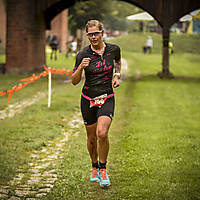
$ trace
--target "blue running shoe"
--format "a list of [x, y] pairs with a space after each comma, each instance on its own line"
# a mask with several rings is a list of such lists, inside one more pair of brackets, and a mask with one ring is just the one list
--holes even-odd
[[104, 169], [100, 169], [99, 172], [100, 186], [100, 187], [105, 188], [109, 186], [110, 186], [110, 182], [106, 169], [102, 168]]
[[99, 180], [99, 169], [95, 167], [93, 167], [91, 172], [90, 179], [91, 182], [98, 182]]

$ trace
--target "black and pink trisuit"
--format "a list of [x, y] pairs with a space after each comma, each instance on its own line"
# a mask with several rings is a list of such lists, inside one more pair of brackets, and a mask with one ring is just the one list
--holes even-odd
[[91, 58], [89, 66], [84, 69], [85, 73], [85, 83], [82, 90], [81, 99], [81, 110], [85, 125], [89, 125], [93, 124], [97, 122], [98, 117], [103, 116], [109, 116], [112, 120], [114, 113], [114, 105], [115, 101], [114, 98], [114, 94], [112, 86], [112, 82], [114, 65], [114, 60], [118, 62], [121, 58], [120, 49], [116, 44], [105, 43], [106, 45], [103, 55], [98, 54], [92, 50], [90, 45], [81, 50], [76, 57], [76, 61], [75, 66], [73, 71], [76, 71], [81, 62], [83, 58]]

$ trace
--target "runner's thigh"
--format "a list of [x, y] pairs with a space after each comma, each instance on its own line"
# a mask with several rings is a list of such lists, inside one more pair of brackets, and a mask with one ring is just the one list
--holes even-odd
[[90, 101], [86, 99], [83, 97], [81, 97], [81, 109], [82, 115], [84, 122], [85, 125], [89, 125], [93, 124], [97, 122], [97, 113], [98, 107], [94, 107], [90, 108]]
[[111, 98], [108, 98], [102, 107], [98, 109], [97, 116], [98, 119], [100, 116], [107, 116], [111, 118], [111, 120], [113, 119], [115, 106], [115, 98], [113, 97], [109, 97]]

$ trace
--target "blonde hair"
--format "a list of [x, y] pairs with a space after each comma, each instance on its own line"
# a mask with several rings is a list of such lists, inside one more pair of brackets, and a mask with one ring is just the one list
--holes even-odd
[[104, 29], [103, 25], [100, 21], [96, 20], [89, 20], [86, 25], [85, 28], [86, 32], [88, 32], [88, 30], [90, 27], [94, 27], [94, 26], [98, 27], [100, 31], [104, 31]]

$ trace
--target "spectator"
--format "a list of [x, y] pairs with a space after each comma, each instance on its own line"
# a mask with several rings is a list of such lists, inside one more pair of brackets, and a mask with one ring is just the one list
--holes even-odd
[[72, 55], [75, 56], [76, 55], [77, 47], [77, 43], [75, 39], [74, 39], [71, 44], [72, 52], [73, 52]]
[[49, 44], [52, 50], [51, 54], [50, 59], [53, 59], [53, 55], [55, 60], [57, 60], [57, 52], [59, 44], [59, 40], [57, 36], [55, 35], [53, 35], [52, 39], [51, 39]]
[[174, 52], [173, 48], [173, 44], [172, 41], [169, 41], [169, 55], [173, 54]]
[[148, 50], [150, 54], [151, 54], [153, 46], [153, 41], [151, 37], [152, 36], [148, 36], [148, 38], [146, 42], [146, 53]]

